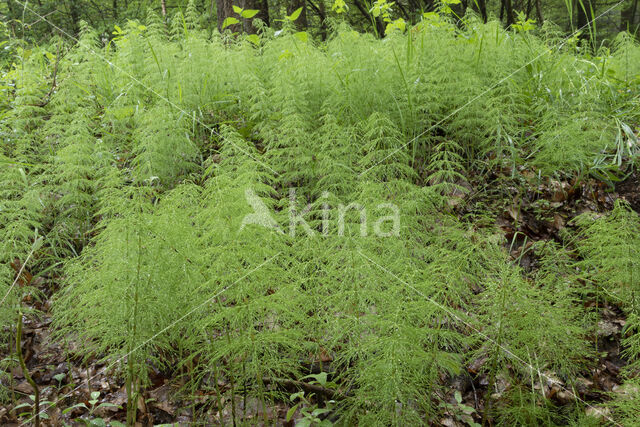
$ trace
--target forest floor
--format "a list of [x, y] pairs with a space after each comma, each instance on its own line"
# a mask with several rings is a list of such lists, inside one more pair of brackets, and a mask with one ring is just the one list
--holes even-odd
[[[623, 181], [616, 183], [614, 188], [593, 179], [585, 179], [581, 182], [539, 181], [532, 171], [520, 170], [515, 173], [506, 171], [488, 181], [464, 183], [472, 191], [452, 202], [462, 221], [473, 221], [479, 216], [492, 219], [504, 233], [512, 259], [520, 264], [525, 271], [535, 272], [538, 263], [533, 252], [528, 250], [534, 242], [549, 240], [562, 241], [561, 229], [572, 226], [571, 219], [585, 212], [602, 212], [611, 209], [616, 198], [625, 198], [635, 210], [640, 212], [640, 172], [634, 172]], [[99, 401], [115, 404], [97, 409], [92, 418], [100, 418], [106, 422], [125, 421], [126, 392], [123, 380], [96, 358], [85, 360], [73, 357], [74, 349], [64, 348], [50, 337], [50, 301], [22, 301], [41, 313], [37, 321], [25, 320], [22, 346], [27, 366], [40, 391], [41, 401], [56, 402], [47, 412], [49, 419], [43, 421], [44, 425], [85, 425], [87, 410], [80, 408], [66, 410], [81, 402], [90, 408], [90, 392], [100, 391]], [[202, 413], [203, 403], [216, 398], [208, 392], [189, 390], [199, 397], [196, 402], [183, 400], [180, 380], [157, 369], [152, 369], [151, 381], [138, 405], [140, 425], [156, 425], [165, 423], [194, 424], [194, 410], [198, 415], [198, 423], [232, 425], [231, 405], [227, 405], [222, 413]], [[574, 382], [584, 386], [576, 390], [579, 397], [594, 406], [587, 410], [607, 412], [605, 408], [598, 409], [598, 403], [605, 400], [605, 393], [614, 392], [622, 382], [619, 376], [624, 363], [621, 358], [621, 332], [626, 320], [621, 309], [608, 304], [599, 308], [602, 315], [596, 339], [599, 359], [596, 369]], [[258, 401], [250, 397], [236, 395], [236, 413], [242, 424], [262, 424], [266, 420], [282, 425], [294, 425], [284, 420], [291, 403], [285, 402], [268, 409], [265, 415]], [[485, 375], [477, 375], [484, 360], [475, 360], [466, 367], [472, 381], [453, 379], [450, 386], [459, 390], [464, 404], [475, 409], [475, 414], [482, 414], [485, 392], [488, 381]], [[10, 392], [24, 396], [17, 402], [28, 403], [33, 392], [20, 367], [11, 370]], [[571, 404], [573, 397], [559, 380], [547, 382], [547, 389], [539, 391], [560, 404]], [[15, 411], [12, 407], [2, 407], [0, 411], [0, 425], [21, 425], [27, 419], [18, 417], [25, 409]], [[48, 298], [64, 279], [49, 276], [38, 285]], [[439, 424], [449, 426], [466, 425], [452, 418], [442, 418]], [[12, 357], [4, 348], [0, 358]], [[222, 390], [229, 387], [220, 379]], [[77, 349], [84, 344], [77, 342]]]

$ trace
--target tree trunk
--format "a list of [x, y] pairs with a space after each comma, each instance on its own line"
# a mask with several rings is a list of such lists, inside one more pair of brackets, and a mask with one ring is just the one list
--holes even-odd
[[268, 0], [256, 0], [256, 9], [258, 9], [261, 11], [255, 16], [260, 19], [268, 26], [270, 23], [269, 9]]
[[113, 0], [112, 3], [113, 16], [116, 21], [118, 18], [118, 5], [117, 0]]
[[302, 7], [302, 11], [297, 19], [294, 23], [295, 27], [300, 31], [305, 30], [308, 26], [306, 11], [306, 0], [291, 0], [287, 8], [287, 14], [290, 15], [296, 10]]
[[[236, 17], [240, 20], [244, 32], [248, 34], [257, 34], [257, 29], [253, 26], [252, 22], [253, 18], [247, 19], [234, 15]], [[258, 0], [240, 0], [236, 2], [238, 6], [245, 10], [250, 9], [254, 10], [259, 9], [259, 4]]]
[[[232, 9], [233, 4], [232, 0], [216, 0], [217, 8], [217, 27], [220, 32], [223, 32], [222, 26], [226, 18], [234, 16], [233, 7]], [[224, 30], [228, 29], [233, 33], [242, 31], [242, 23], [238, 24], [234, 24], [227, 27]], [[241, 18], [235, 16], [239, 19]]]
[[167, 13], [166, 6], [166, 0], [161, 0], [161, 11], [163, 18], [167, 19], [166, 18]]
[[514, 15], [513, 11], [512, 0], [502, 0], [501, 5], [501, 13], [500, 11], [501, 21], [506, 16], [506, 27], [509, 28], [515, 23]]
[[488, 17], [486, 5], [486, 0], [477, 0], [477, 3], [473, 3], [477, 6], [477, 9], [481, 16], [484, 23], [487, 23], [488, 19]]
[[544, 22], [544, 18], [542, 13], [541, 0], [536, 0], [535, 6], [536, 8], [536, 14], [539, 26], [540, 24], [541, 26]]

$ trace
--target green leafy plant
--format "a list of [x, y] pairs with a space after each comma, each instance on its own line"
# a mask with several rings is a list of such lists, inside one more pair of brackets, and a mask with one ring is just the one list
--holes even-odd
[[476, 423], [472, 415], [476, 413], [476, 410], [472, 407], [463, 404], [462, 396], [460, 392], [456, 390], [454, 394], [455, 404], [447, 403], [442, 404], [446, 409], [447, 412], [452, 413], [455, 417], [457, 421], [462, 422], [472, 427], [477, 427], [481, 424]]
[[[38, 400], [36, 405], [36, 395], [28, 395], [29, 402], [22, 403], [15, 406], [11, 409], [16, 413], [19, 418], [26, 418], [28, 422], [32, 420], [38, 419], [37, 423], [39, 423], [39, 419], [48, 420], [50, 419], [49, 415], [45, 412], [40, 412], [38, 409], [41, 405], [54, 406], [54, 402], [46, 400]], [[25, 409], [30, 409], [24, 413], [19, 411]], [[37, 417], [34, 415], [38, 413]]]
[[[94, 415], [96, 411], [102, 408], [119, 408], [119, 406], [106, 402], [99, 403], [100, 392], [96, 391], [90, 393], [90, 399], [88, 400], [89, 406], [82, 402], [69, 407], [63, 410], [62, 413], [65, 414], [79, 408], [88, 411], [87, 416], [90, 418], [78, 418], [75, 420], [83, 422], [87, 426], [105, 427], [108, 424], [105, 420]], [[110, 425], [115, 427], [125, 425], [116, 421], [111, 421]]]
[[285, 418], [287, 422], [291, 421], [295, 414], [299, 409], [302, 417], [296, 422], [296, 426], [306, 427], [309, 426], [321, 426], [319, 427], [333, 426], [333, 423], [325, 418], [321, 418], [321, 416], [331, 412], [331, 407], [335, 402], [331, 401], [327, 401], [324, 408], [318, 408], [316, 404], [312, 404], [309, 400], [313, 398], [313, 393], [307, 395], [303, 392], [299, 392], [291, 395], [289, 399], [293, 402], [298, 401], [293, 407], [289, 409]]
[[638, 309], [640, 309], [638, 299], [640, 271], [638, 260], [640, 256], [640, 240], [638, 232], [640, 228], [640, 217], [625, 202], [618, 200], [613, 210], [605, 216], [596, 219], [593, 214], [585, 214], [576, 218], [576, 223], [581, 229], [581, 238], [577, 243], [579, 252], [584, 258], [577, 264], [597, 287], [603, 298], [610, 299], [622, 304], [630, 315], [625, 328], [623, 341], [627, 347], [624, 352], [630, 363], [629, 369], [634, 372], [638, 367], [638, 355], [640, 355], [640, 342]]
[[[136, 424], [138, 400], [157, 382], [158, 372], [180, 386], [180, 395], [197, 423], [271, 423], [270, 409], [290, 405], [288, 418], [306, 425], [416, 425], [441, 423], [444, 416], [472, 425], [482, 417], [487, 425], [556, 424], [585, 419], [583, 402], [564, 404], [547, 396], [550, 378], [573, 394], [576, 380], [597, 368], [593, 340], [602, 300], [622, 309], [625, 381], [634, 386], [639, 348], [637, 304], [638, 214], [621, 201], [600, 216], [584, 215], [561, 232], [549, 225], [557, 202], [559, 215], [572, 215], [578, 200], [542, 201], [550, 177], [570, 184], [575, 191], [626, 176], [637, 161], [638, 102], [637, 94], [640, 47], [627, 35], [596, 54], [565, 42], [549, 25], [533, 32], [533, 22], [521, 14], [513, 32], [496, 22], [455, 16], [462, 2], [448, 0], [423, 15], [417, 26], [393, 18], [395, 4], [378, 0], [362, 12], [391, 33], [382, 40], [327, 20], [333, 33], [324, 42], [312, 41], [316, 31], [294, 31], [301, 9], [284, 16], [281, 31], [262, 26], [260, 33], [237, 38], [199, 30], [207, 24], [192, 0], [183, 12], [163, 17], [149, 11], [145, 25], [133, 20], [117, 27], [112, 39], [104, 42], [84, 23], [75, 46], [11, 47], [12, 60], [2, 70], [0, 112], [0, 260], [1, 320], [18, 327], [19, 307], [40, 293], [51, 295], [53, 338], [76, 349], [74, 359], [104, 363], [127, 393], [127, 424]], [[40, 291], [11, 265], [25, 265], [39, 235], [46, 236], [31, 258], [30, 271], [47, 281]], [[632, 420], [636, 399], [630, 387], [631, 399], [613, 398], [611, 411]], [[107, 405], [94, 391], [79, 421], [100, 423], [96, 410]], [[237, 7], [222, 27], [229, 28], [257, 17], [257, 10]], [[504, 212], [505, 199], [517, 195], [522, 212]], [[473, 386], [481, 404], [474, 408], [462, 400]], [[532, 212], [541, 214], [531, 230], [521, 219]], [[9, 340], [17, 328], [10, 326], [0, 331]], [[335, 12], [346, 12], [348, 4], [337, 1]], [[256, 222], [256, 207], [270, 219]], [[451, 387], [462, 377], [470, 387]], [[42, 413], [55, 402], [40, 402]], [[591, 402], [589, 393], [575, 397]]]

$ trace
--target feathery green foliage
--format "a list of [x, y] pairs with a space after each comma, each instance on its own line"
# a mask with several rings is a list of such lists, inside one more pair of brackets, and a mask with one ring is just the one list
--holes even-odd
[[[0, 178], [0, 240], [3, 246], [0, 291], [8, 289], [14, 278], [6, 264], [29, 254], [36, 231], [47, 234], [46, 246], [37, 254], [41, 268], [54, 268], [64, 283], [52, 301], [57, 339], [85, 343], [79, 351], [84, 358], [97, 357], [113, 366], [127, 384], [129, 422], [134, 422], [137, 400], [148, 384], [151, 368], [180, 376], [184, 394], [198, 388], [211, 391], [199, 411], [231, 414], [237, 420], [255, 416], [241, 410], [235, 398], [250, 396], [269, 408], [289, 397], [282, 385], [325, 370], [337, 401], [331, 418], [345, 425], [412, 425], [434, 423], [451, 414], [453, 380], [462, 377], [484, 382], [489, 402], [485, 416], [502, 425], [556, 424], [578, 415], [542, 394], [554, 377], [569, 385], [594, 362], [589, 337], [598, 314], [586, 313], [581, 302], [590, 294], [576, 285], [584, 278], [600, 297], [621, 299], [629, 315], [624, 340], [631, 384], [639, 355], [637, 301], [640, 222], [636, 213], [621, 203], [602, 218], [579, 217], [578, 263], [560, 245], [534, 246], [539, 265], [533, 274], [509, 260], [506, 243], [496, 227], [457, 219], [452, 207], [471, 181], [526, 169], [542, 177], [586, 178], [589, 174], [611, 180], [638, 162], [638, 44], [622, 35], [611, 51], [585, 55], [573, 47], [556, 48], [554, 39], [503, 30], [496, 22], [423, 20], [407, 34], [391, 34], [382, 41], [340, 25], [325, 44], [306, 40], [287, 26], [280, 34], [264, 31], [257, 40], [202, 33], [195, 1], [183, 12], [175, 12], [168, 27], [150, 10], [145, 26], [133, 21], [116, 29], [113, 40], [102, 47], [95, 32], [83, 24], [79, 43], [70, 49], [62, 44], [57, 58], [23, 56], [11, 75], [17, 86], [0, 121], [3, 138]], [[19, 300], [0, 306], [0, 318], [11, 319]], [[258, 208], [270, 214], [260, 221], [246, 221]], [[621, 413], [634, 413], [626, 401], [614, 401]], [[58, 71], [56, 88], [48, 95], [55, 63]], [[290, 220], [291, 212], [307, 222]]]

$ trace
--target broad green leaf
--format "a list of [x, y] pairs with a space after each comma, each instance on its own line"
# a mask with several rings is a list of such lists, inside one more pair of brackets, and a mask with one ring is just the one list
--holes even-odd
[[252, 18], [257, 14], [259, 13], [259, 10], [249, 9], [247, 10], [242, 11], [241, 16], [244, 18], [248, 19]]
[[257, 46], [260, 42], [260, 39], [258, 35], [254, 34], [251, 34], [247, 36], [247, 40]]
[[391, 22], [392, 21], [384, 19], [386, 20], [384, 21], [389, 22], [385, 30], [385, 33], [389, 34], [393, 31], [397, 30], [401, 32], [404, 32], [406, 28], [406, 24], [403, 18], [399, 18], [395, 20]]
[[97, 418], [92, 420], [91, 420], [89, 425], [99, 427], [106, 427], [106, 422], [101, 418]]
[[302, 32], [298, 32], [293, 35], [301, 41], [305, 43], [308, 41], [308, 33], [303, 31]]
[[349, 9], [344, 0], [335, 0], [332, 7], [332, 11], [334, 11], [339, 14], [346, 12]]
[[223, 22], [222, 29], [224, 29], [229, 26], [232, 25], [239, 23], [239, 21], [237, 18], [231, 17], [227, 17]]
[[323, 414], [330, 412], [330, 409], [322, 408], [318, 408], [314, 410], [313, 409], [312, 414], [315, 418], [316, 417]]
[[106, 402], [99, 404], [99, 407], [107, 407], [118, 408], [121, 407], [117, 405], [112, 403]]
[[475, 411], [475, 409], [469, 406], [465, 405], [460, 405], [459, 407], [464, 413], [469, 415], [474, 413]]
[[243, 9], [235, 5], [233, 5], [233, 8], [234, 12], [240, 15], [242, 14], [243, 10]]
[[428, 20], [432, 20], [437, 21], [440, 19], [440, 15], [437, 14], [439, 13], [431, 12], [425, 12], [427, 13], [423, 13], [423, 17]]
[[84, 403], [80, 403], [72, 406], [63, 410], [62, 413], [63, 415], [71, 411], [76, 408], [79, 408], [88, 409], [86, 405]]
[[297, 410], [299, 405], [300, 405], [300, 401], [299, 403], [290, 408], [287, 412], [286, 416], [286, 420], [287, 422], [291, 421], [291, 420], [293, 416]]
[[291, 15], [287, 16], [287, 19], [291, 21], [295, 21], [300, 15], [302, 11], [302, 7], [296, 9]]
[[285, 49], [279, 56], [279, 60], [287, 59], [293, 57], [293, 53], [291, 52], [287, 49]]
[[26, 407], [30, 407], [33, 405], [29, 403], [23, 403], [16, 406], [11, 410], [13, 411]]
[[316, 381], [312, 381], [311, 383], [317, 383], [323, 386], [327, 385], [327, 373], [325, 372], [320, 372], [322, 373], [308, 375], [302, 378], [303, 379], [312, 378]]
[[303, 399], [304, 395], [304, 392], [298, 392], [293, 394], [290, 397], [290, 401], [294, 402], [293, 401], [298, 398]]

